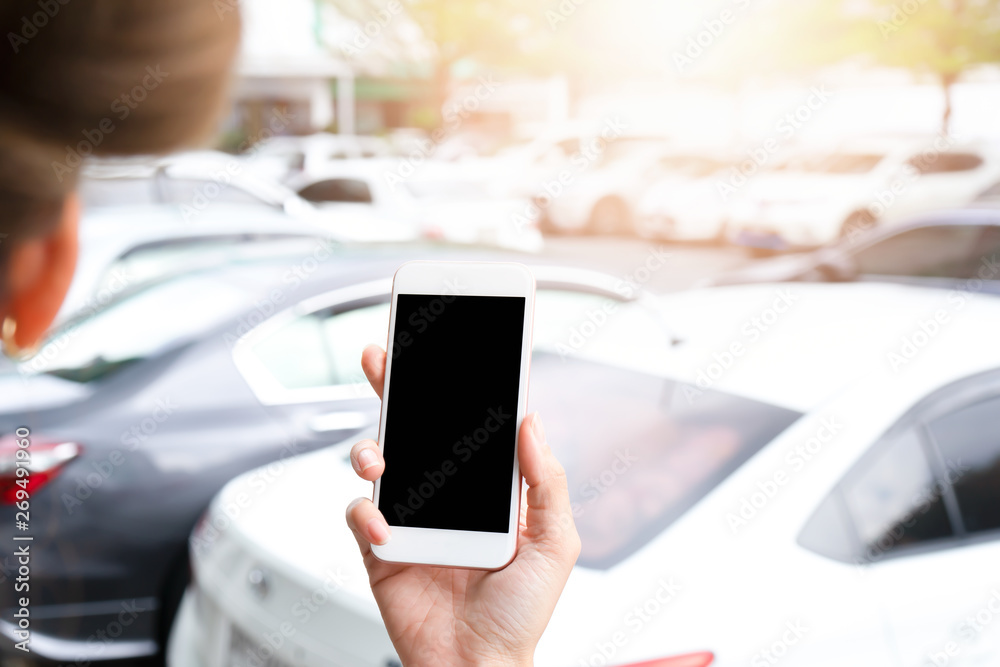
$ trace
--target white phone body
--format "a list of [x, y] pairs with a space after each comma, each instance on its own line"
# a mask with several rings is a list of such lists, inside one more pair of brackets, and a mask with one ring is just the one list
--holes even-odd
[[[387, 507], [380, 507], [390, 525], [391, 538], [385, 546], [371, 545], [376, 558], [388, 562], [492, 570], [504, 568], [514, 557], [517, 546], [521, 492], [521, 479], [515, 443], [526, 412], [535, 294], [535, 279], [526, 266], [516, 263], [415, 261], [400, 266], [394, 277], [378, 445], [386, 460], [386, 472], [375, 482], [373, 501], [378, 508], [382, 496]], [[476, 304], [483, 308], [502, 302], [501, 314], [516, 310], [517, 299], [524, 299], [523, 322], [515, 343], [512, 338], [517, 328], [516, 317], [498, 318], [493, 325], [472, 321], [465, 322], [469, 331], [481, 330], [484, 336], [496, 335], [497, 328], [505, 332], [501, 353], [483, 358], [484, 369], [492, 363], [503, 371], [495, 385], [511, 389], [515, 372], [505, 360], [514, 358], [516, 344], [520, 352], [513, 428], [508, 427], [504, 415], [510, 415], [510, 406], [486, 412], [485, 428], [472, 431], [473, 441], [465, 438], [455, 440], [439, 469], [442, 451], [448, 449], [443, 437], [427, 438], [427, 447], [438, 447], [423, 473], [429, 484], [409, 484], [406, 502], [400, 501], [402, 483], [393, 480], [393, 465], [402, 456], [418, 456], [419, 449], [403, 453], [403, 448], [420, 446], [421, 429], [438, 422], [415, 420], [410, 412], [404, 429], [393, 418], [393, 412], [414, 409], [402, 397], [413, 396], [412, 379], [398, 378], [399, 391], [393, 395], [394, 358], [401, 374], [413, 367], [414, 358], [401, 355], [421, 354], [422, 336], [440, 335], [463, 321], [463, 308]], [[494, 465], [486, 471], [495, 492], [488, 498], [466, 493], [449, 511], [467, 511], [481, 503], [493, 518], [491, 531], [420, 526], [427, 513], [445, 511], [445, 493], [467, 488], [470, 465], [465, 459], [486, 466], [495, 459], [474, 459], [478, 456], [506, 456], [513, 452], [511, 468], [501, 471]], [[470, 392], [477, 388], [474, 383], [491, 381], [475, 377], [476, 360], [439, 354], [438, 363], [457, 373], [449, 364], [460, 364]], [[422, 299], [431, 299], [427, 314], [444, 308], [438, 320], [426, 322], [424, 331], [406, 327], [421, 320], [411, 308]], [[452, 406], [442, 405], [425, 420], [453, 420], [455, 430], [471, 421], [471, 417], [452, 413]], [[505, 532], [496, 532], [502, 525], [499, 506], [509, 500]], [[459, 444], [479, 442], [480, 430], [488, 439], [473, 452]], [[501, 300], [466, 299], [462, 297], [515, 297]], [[411, 480], [418, 466], [409, 465], [406, 479]], [[496, 436], [487, 435], [491, 422], [498, 430]], [[443, 471], [460, 480], [448, 488], [450, 479]], [[491, 355], [496, 351], [480, 348], [481, 355]], [[418, 362], [427, 366], [432, 362], [425, 357]], [[482, 392], [500, 391], [480, 386]], [[458, 478], [465, 465], [467, 477]], [[431, 482], [442, 484], [433, 492]], [[432, 327], [443, 321], [436, 333]], [[452, 461], [450, 452], [460, 453]]]

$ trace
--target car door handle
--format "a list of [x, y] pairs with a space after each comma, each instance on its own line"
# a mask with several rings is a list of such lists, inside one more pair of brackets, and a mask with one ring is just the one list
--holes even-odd
[[315, 432], [322, 433], [336, 431], [359, 430], [371, 424], [372, 420], [367, 413], [358, 411], [337, 411], [311, 417], [308, 422], [309, 428]]

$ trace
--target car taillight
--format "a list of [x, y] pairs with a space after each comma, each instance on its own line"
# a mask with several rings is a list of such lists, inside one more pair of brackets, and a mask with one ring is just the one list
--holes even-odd
[[672, 657], [656, 659], [619, 666], [622, 667], [709, 667], [714, 660], [714, 654], [710, 652], [697, 652]]
[[[30, 494], [41, 488], [58, 475], [62, 468], [82, 452], [82, 447], [75, 442], [47, 442], [30, 439], [30, 444], [26, 447], [20, 447], [18, 443], [21, 439], [9, 434], [0, 438], [0, 504], [14, 504], [17, 500], [17, 491], [23, 489]], [[18, 475], [18, 468], [24, 468], [28, 472]]]
[[424, 227], [423, 233], [426, 239], [439, 240], [445, 238], [445, 234], [444, 229], [437, 225], [429, 224]]

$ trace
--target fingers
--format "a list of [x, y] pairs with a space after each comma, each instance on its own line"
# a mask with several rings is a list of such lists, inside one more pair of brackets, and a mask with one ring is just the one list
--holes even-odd
[[352, 448], [350, 455], [352, 466], [357, 474], [363, 479], [370, 481], [376, 480], [383, 474], [385, 467], [383, 458], [376, 442], [370, 439], [366, 439], [355, 444]]
[[563, 552], [575, 559], [579, 552], [580, 545], [573, 518], [565, 472], [547, 444], [544, 428], [538, 413], [534, 413], [523, 421], [519, 436], [519, 465], [528, 487], [527, 494], [528, 507], [526, 521], [526, 530], [550, 543], [564, 548]]
[[346, 512], [347, 524], [354, 534], [363, 555], [367, 555], [371, 544], [382, 545], [388, 542], [391, 536], [390, 530], [384, 518], [369, 498], [358, 498], [349, 505]]
[[372, 344], [367, 346], [363, 351], [362, 356], [362, 368], [366, 376], [372, 387], [381, 399], [382, 399], [385, 373], [386, 352], [376, 345]]

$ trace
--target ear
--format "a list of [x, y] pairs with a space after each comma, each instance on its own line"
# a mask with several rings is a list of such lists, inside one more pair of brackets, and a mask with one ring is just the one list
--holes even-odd
[[39, 343], [56, 316], [69, 289], [76, 265], [78, 248], [79, 199], [72, 193], [64, 202], [57, 226], [45, 235], [21, 241], [10, 252], [6, 278], [7, 300], [0, 310], [0, 316], [14, 318], [17, 326], [13, 341], [21, 348], [30, 348]]

